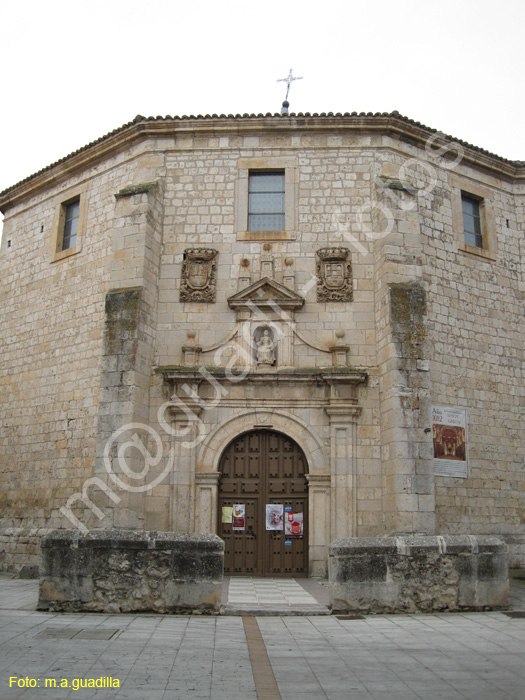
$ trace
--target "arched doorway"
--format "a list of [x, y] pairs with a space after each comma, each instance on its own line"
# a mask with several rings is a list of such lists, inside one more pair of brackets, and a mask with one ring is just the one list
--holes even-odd
[[[271, 430], [253, 430], [238, 436], [227, 446], [221, 457], [218, 506], [219, 535], [225, 540], [225, 575], [231, 575], [300, 577], [308, 575], [308, 515], [307, 462], [303, 452], [296, 442], [282, 433]], [[245, 515], [233, 517], [233, 506], [243, 506], [238, 510]], [[282, 506], [282, 519], [278, 521]]]

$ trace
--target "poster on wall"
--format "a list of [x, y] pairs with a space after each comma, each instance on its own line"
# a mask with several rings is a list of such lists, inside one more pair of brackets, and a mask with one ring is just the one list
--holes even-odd
[[233, 523], [232, 530], [238, 531], [241, 530], [245, 530], [245, 504], [233, 504]]
[[433, 451], [434, 475], [461, 478], [468, 478], [468, 471], [467, 428], [466, 410], [451, 407], [433, 406], [432, 411]]
[[283, 504], [266, 504], [266, 531], [278, 531], [283, 530]]
[[285, 512], [284, 519], [284, 533], [286, 537], [303, 537], [303, 526], [304, 524], [303, 513], [296, 513], [289, 511]]

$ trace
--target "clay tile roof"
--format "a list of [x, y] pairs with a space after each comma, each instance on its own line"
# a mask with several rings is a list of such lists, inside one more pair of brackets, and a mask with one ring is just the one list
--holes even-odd
[[[121, 133], [133, 125], [142, 122], [172, 121], [220, 120], [272, 119], [279, 120], [304, 119], [334, 119], [339, 118], [350, 119], [355, 118], [359, 119], [366, 118], [394, 118], [405, 123], [425, 130], [431, 133], [439, 133], [437, 129], [429, 127], [402, 115], [396, 110], [390, 112], [372, 112], [318, 113], [301, 112], [283, 115], [279, 113], [239, 114], [230, 114], [194, 115], [145, 117], [138, 114], [133, 120], [119, 127], [69, 154], [11, 186], [0, 193], [0, 199], [12, 190], [56, 166], [106, 140], [113, 136]], [[511, 160], [502, 157], [469, 143], [443, 133], [444, 137], [474, 151], [519, 168], [525, 166], [525, 161]]]

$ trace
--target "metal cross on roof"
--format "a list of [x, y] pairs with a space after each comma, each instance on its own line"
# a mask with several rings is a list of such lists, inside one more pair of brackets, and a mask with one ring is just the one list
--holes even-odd
[[294, 77], [292, 74], [293, 69], [290, 69], [289, 73], [287, 77], [283, 79], [278, 79], [277, 82], [286, 82], [287, 84], [287, 90], [285, 99], [287, 102], [291, 84], [293, 81], [303, 79], [302, 77]]

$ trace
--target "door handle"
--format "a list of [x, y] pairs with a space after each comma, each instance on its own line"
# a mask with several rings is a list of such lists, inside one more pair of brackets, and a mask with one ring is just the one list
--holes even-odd
[[251, 525], [250, 524], [247, 528], [247, 534], [252, 536], [255, 540], [256, 537], [256, 533], [253, 530], [253, 526]]

